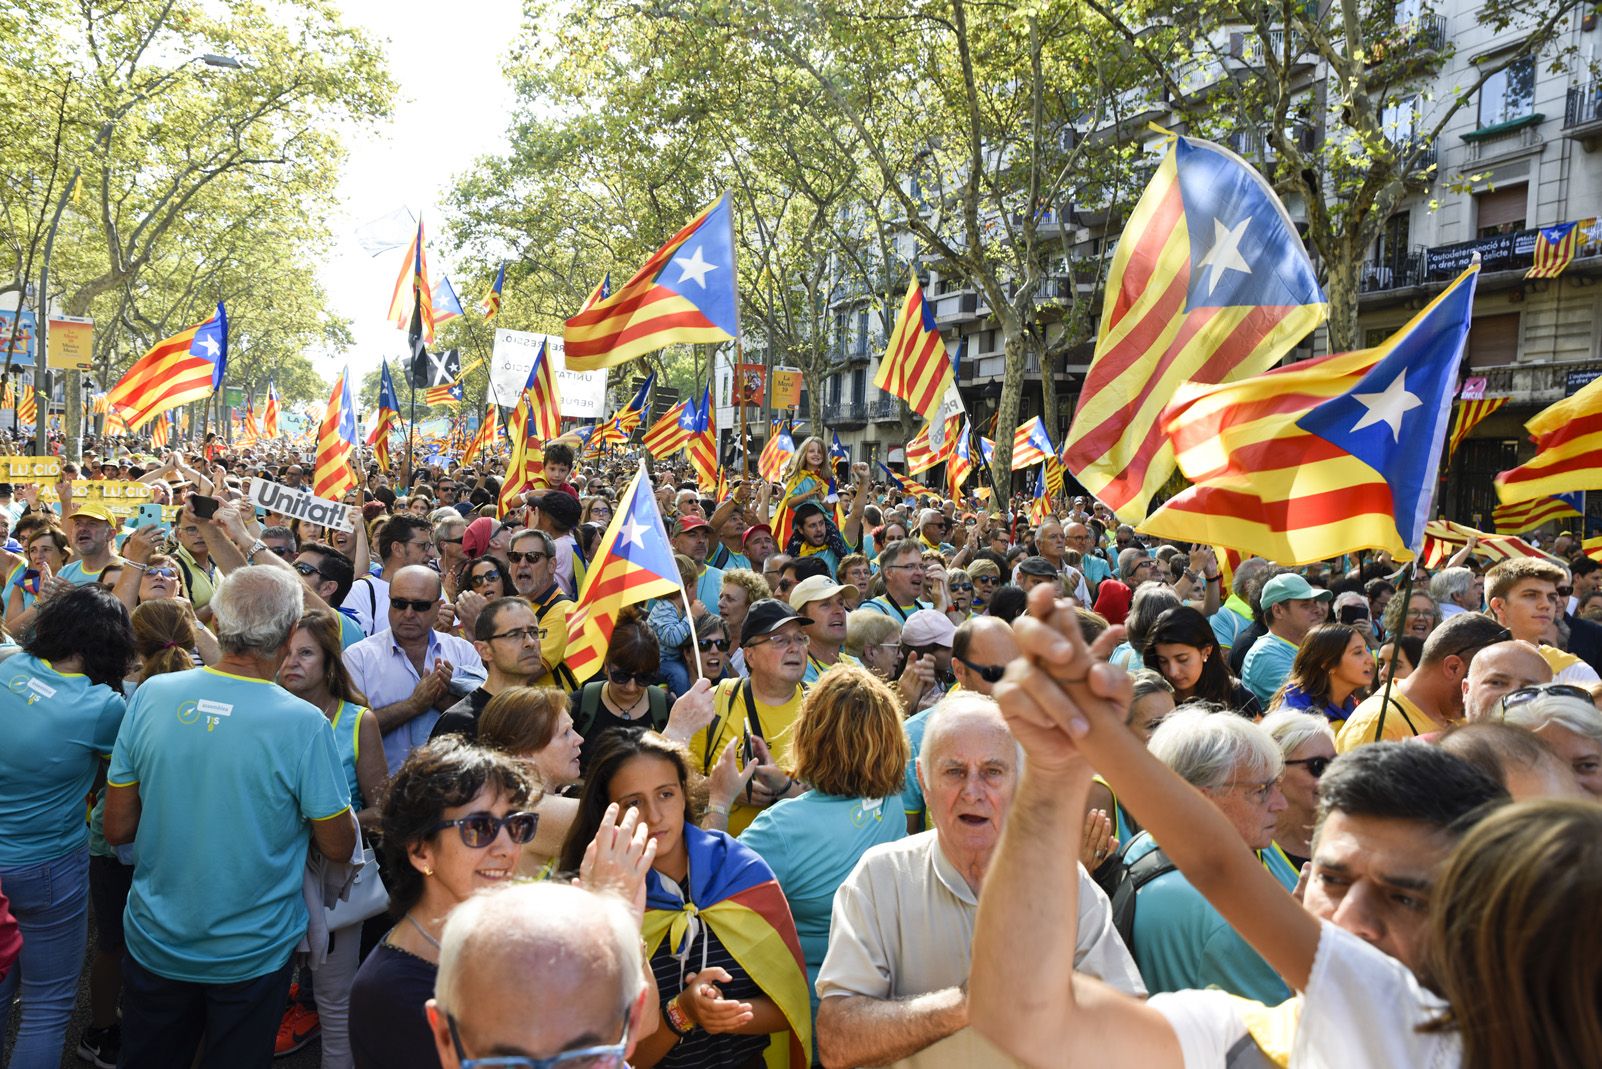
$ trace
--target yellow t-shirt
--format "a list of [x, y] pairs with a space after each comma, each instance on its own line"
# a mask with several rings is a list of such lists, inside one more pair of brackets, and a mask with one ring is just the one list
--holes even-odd
[[[1383, 740], [1400, 741], [1436, 730], [1440, 727], [1394, 685], [1390, 694], [1390, 707], [1384, 719]], [[1346, 753], [1360, 746], [1376, 741], [1374, 737], [1381, 706], [1382, 691], [1363, 701], [1339, 729], [1336, 741], [1337, 753]]]
[[546, 632], [541, 642], [541, 654], [543, 663], [554, 666], [553, 670], [532, 681], [535, 686], [554, 686], [571, 693], [578, 689], [576, 681], [563, 662], [568, 641], [567, 613], [573, 608], [573, 602], [554, 585], [546, 600], [529, 599], [538, 617], [540, 627]]
[[[715, 721], [692, 737], [688, 747], [692, 762], [704, 775], [710, 773], [731, 740], [739, 738], [746, 730], [756, 735], [756, 724], [748, 724], [750, 713], [746, 698], [751, 686], [749, 679], [722, 680], [714, 690]], [[759, 699], [751, 692], [762, 737], [767, 742], [773, 763], [788, 770], [793, 768], [790, 751], [793, 726], [799, 715], [803, 696], [803, 689], [798, 684], [792, 697], [781, 705], [771, 705]], [[737, 801], [731, 808], [728, 823], [728, 834], [737, 835], [746, 828], [761, 810]]]

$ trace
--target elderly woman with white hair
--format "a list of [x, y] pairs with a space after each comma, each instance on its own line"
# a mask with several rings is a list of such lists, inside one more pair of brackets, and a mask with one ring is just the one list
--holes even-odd
[[1539, 737], [1568, 762], [1579, 785], [1590, 795], [1602, 797], [1602, 715], [1585, 690], [1568, 684], [1546, 684], [1516, 689], [1502, 698], [1502, 719], [1508, 724], [1523, 727]]
[[1282, 854], [1297, 871], [1311, 859], [1311, 845], [1320, 799], [1319, 784], [1322, 774], [1336, 756], [1335, 735], [1325, 716], [1282, 708], [1264, 718], [1259, 724], [1277, 743], [1283, 756], [1285, 769], [1279, 785], [1287, 804], [1278, 817], [1272, 850]]
[[[1143, 831], [1125, 848], [1124, 859], [1136, 876], [1136, 906], [1130, 949], [1150, 992], [1215, 988], [1273, 1006], [1290, 997], [1290, 989], [1272, 968], [1240, 937], [1189, 880], [1160, 854], [1161, 846]], [[1149, 750], [1211, 801], [1289, 893], [1297, 882], [1298, 872], [1273, 846], [1279, 816], [1287, 807], [1279, 785], [1285, 767], [1280, 747], [1267, 730], [1231, 712], [1190, 706], [1166, 716], [1150, 737]]]

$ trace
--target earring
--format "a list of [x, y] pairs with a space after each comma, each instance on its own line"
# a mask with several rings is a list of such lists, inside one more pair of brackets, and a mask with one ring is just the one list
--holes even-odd
[[434, 874], [434, 870], [431, 868], [425, 868], [423, 871], [423, 875], [426, 877], [432, 877]]

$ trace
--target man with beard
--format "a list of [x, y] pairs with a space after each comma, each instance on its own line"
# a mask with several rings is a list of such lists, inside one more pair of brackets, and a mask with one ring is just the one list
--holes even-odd
[[474, 647], [487, 669], [487, 677], [482, 685], [444, 712], [431, 730], [430, 739], [457, 733], [470, 741], [476, 740], [478, 718], [491, 698], [511, 688], [533, 685], [543, 672], [540, 622], [530, 604], [521, 597], [503, 597], [490, 602], [475, 620]]
[[572, 601], [558, 585], [555, 576], [556, 563], [554, 542], [546, 532], [525, 528], [514, 535], [507, 554], [513, 586], [516, 592], [532, 606], [543, 634], [540, 644], [541, 666], [532, 685], [558, 686], [569, 692], [577, 690], [578, 684], [572, 673], [563, 663], [568, 637], [566, 615]]

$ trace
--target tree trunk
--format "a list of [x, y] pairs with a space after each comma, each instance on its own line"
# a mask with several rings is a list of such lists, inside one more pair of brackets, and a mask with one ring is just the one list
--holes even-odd
[[1358, 336], [1358, 308], [1359, 278], [1362, 262], [1361, 250], [1348, 247], [1352, 244], [1350, 239], [1343, 237], [1337, 240], [1336, 254], [1323, 258], [1326, 272], [1325, 291], [1329, 306], [1328, 322], [1329, 348], [1332, 353], [1349, 352], [1361, 347]]
[[1029, 346], [1029, 341], [1017, 318], [1009, 314], [1000, 317], [1004, 340], [1004, 376], [998, 411], [994, 453], [991, 468], [994, 496], [992, 504], [995, 510], [1005, 514], [1009, 505], [1011, 489], [1011, 460], [1013, 433], [1018, 424]]

